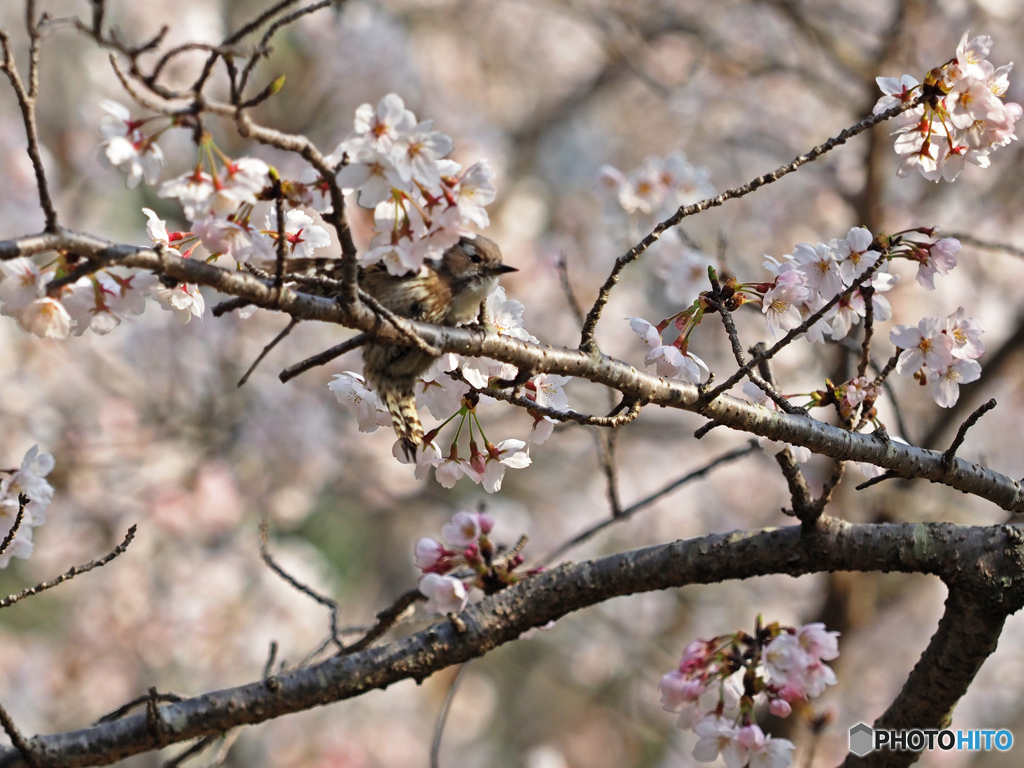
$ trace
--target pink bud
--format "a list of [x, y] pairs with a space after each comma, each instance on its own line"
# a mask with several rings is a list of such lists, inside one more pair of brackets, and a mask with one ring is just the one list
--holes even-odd
[[789, 716], [792, 711], [791, 705], [786, 701], [780, 698], [772, 698], [769, 704], [769, 711], [774, 717], [784, 718]]

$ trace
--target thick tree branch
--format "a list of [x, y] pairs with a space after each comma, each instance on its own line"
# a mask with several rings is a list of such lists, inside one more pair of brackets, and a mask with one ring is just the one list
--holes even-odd
[[[1011, 605], [1005, 602], [1007, 595], [997, 593], [987, 594], [952, 586], [948, 595], [943, 616], [933, 637], [900, 693], [883, 715], [875, 721], [874, 728], [897, 730], [947, 727], [951, 721], [953, 709], [974, 679], [982, 664], [995, 651], [1007, 614], [1020, 609], [1019, 594], [1015, 594]], [[843, 768], [904, 768], [917, 760], [920, 754], [911, 752], [891, 752], [887, 750], [872, 753], [862, 758], [850, 754], [842, 764]]]
[[103, 266], [119, 265], [151, 270], [185, 282], [202, 284], [248, 300], [258, 306], [279, 309], [298, 319], [331, 322], [368, 332], [383, 343], [399, 343], [413, 334], [431, 348], [472, 356], [493, 358], [536, 373], [552, 373], [587, 379], [616, 390], [634, 402], [693, 411], [724, 426], [800, 446], [837, 460], [851, 460], [873, 464], [905, 477], [932, 481], [984, 498], [1009, 511], [1024, 512], [1024, 491], [1016, 480], [959, 457], [946, 465], [940, 453], [893, 442], [882, 436], [849, 432], [804, 416], [771, 411], [750, 402], [723, 395], [705, 404], [696, 386], [643, 372], [628, 363], [601, 354], [532, 344], [494, 334], [485, 334], [465, 328], [449, 328], [396, 319], [404, 337], [361, 302], [349, 306], [327, 299], [299, 293], [286, 287], [279, 290], [251, 275], [184, 258], [166, 250], [113, 244], [95, 237], [64, 230], [0, 242], [0, 260], [61, 249], [80, 254]]
[[[711, 535], [619, 554], [578, 564], [567, 564], [536, 575], [467, 609], [459, 615], [399, 640], [235, 688], [212, 692], [174, 704], [154, 704], [151, 711], [75, 732], [35, 737], [27, 741], [40, 766], [67, 767], [108, 764], [132, 755], [345, 699], [407, 679], [423, 680], [437, 671], [485, 654], [531, 629], [616, 596], [779, 573], [795, 576], [824, 571], [892, 571], [934, 574], [979, 603], [970, 615], [989, 609], [989, 614], [1009, 614], [1024, 602], [1024, 542], [1016, 526], [966, 527], [942, 523], [895, 525], [852, 525], [825, 516], [813, 531], [798, 527]], [[898, 701], [922, 699], [938, 684], [921, 674], [912, 675]], [[0, 768], [19, 764], [17, 751], [0, 749]], [[946, 652], [936, 651], [941, 663], [956, 660], [945, 641]], [[968, 683], [972, 673], [945, 681], [954, 687]], [[891, 722], [906, 722], [907, 713], [890, 709]], [[945, 696], [955, 701], [964, 691], [947, 690]], [[978, 664], [976, 649], [968, 651], [972, 665]], [[931, 664], [927, 653], [921, 664]]]

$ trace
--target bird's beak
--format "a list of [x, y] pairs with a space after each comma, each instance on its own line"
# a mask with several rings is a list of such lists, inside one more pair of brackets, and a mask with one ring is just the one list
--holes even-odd
[[496, 274], [502, 274], [520, 271], [518, 269], [512, 266], [505, 264], [501, 264], [501, 265], [494, 267], [492, 271]]

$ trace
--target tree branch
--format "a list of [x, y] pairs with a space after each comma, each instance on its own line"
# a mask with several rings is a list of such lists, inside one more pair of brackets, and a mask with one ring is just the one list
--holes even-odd
[[[943, 616], [933, 637], [896, 699], [874, 723], [874, 728], [895, 730], [948, 727], [951, 719], [953, 708], [966, 691], [984, 662], [995, 651], [1007, 614], [1021, 608], [1019, 602], [1007, 606], [1002, 596], [985, 594], [952, 586], [948, 595]], [[893, 752], [886, 750], [872, 753], [862, 758], [850, 754], [841, 768], [904, 768], [917, 760], [920, 754], [912, 752]]]
[[398, 329], [382, 322], [372, 309], [360, 302], [350, 306], [283, 287], [280, 291], [255, 277], [175, 255], [167, 250], [113, 244], [92, 236], [63, 230], [0, 242], [0, 260], [60, 249], [75, 252], [102, 264], [115, 264], [146, 269], [186, 282], [208, 285], [261, 306], [277, 308], [299, 319], [332, 322], [371, 333], [380, 343], [407, 344], [408, 335], [418, 337], [431, 349], [479, 357], [489, 357], [535, 373], [552, 373], [587, 379], [616, 390], [635, 403], [677, 408], [694, 412], [724, 426], [800, 446], [838, 460], [851, 460], [873, 464], [905, 477], [932, 481], [984, 498], [1009, 511], [1024, 512], [1024, 491], [1016, 480], [959, 457], [947, 465], [942, 460], [942, 454], [890, 441], [875, 435], [850, 432], [805, 416], [771, 411], [750, 402], [721, 394], [708, 404], [694, 385], [646, 373], [627, 363], [602, 354], [533, 344], [494, 334], [485, 334], [466, 328], [442, 327], [396, 318]]
[[[28, 743], [40, 766], [67, 768], [106, 764], [136, 754], [352, 697], [410, 678], [420, 681], [438, 671], [482, 655], [536, 627], [616, 596], [779, 573], [795, 576], [818, 572], [844, 570], [926, 573], [939, 576], [966, 595], [977, 598], [978, 606], [963, 605], [974, 616], [986, 608], [1007, 614], [1024, 602], [1024, 541], [1015, 526], [967, 527], [943, 523], [892, 525], [853, 525], [823, 516], [815, 530], [802, 530], [801, 526], [705, 536], [563, 566], [536, 575], [467, 609], [456, 618], [441, 621], [406, 638], [234, 688], [216, 691], [174, 704], [154, 703], [150, 711], [76, 732], [33, 737]], [[902, 695], [923, 700], [922, 692], [946, 684], [912, 675]], [[17, 750], [0, 749], [0, 768], [19, 764]], [[966, 677], [951, 677], [944, 699], [963, 694], [954, 690]], [[955, 661], [947, 640], [937, 661]], [[967, 652], [972, 665], [977, 662], [978, 649]], [[964, 624], [964, 631], [974, 631], [974, 624]], [[921, 664], [932, 664], [928, 654]]]

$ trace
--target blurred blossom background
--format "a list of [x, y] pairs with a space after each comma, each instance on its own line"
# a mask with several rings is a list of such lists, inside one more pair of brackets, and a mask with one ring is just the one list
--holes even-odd
[[[56, 495], [31, 557], [0, 573], [0, 589], [10, 593], [106, 552], [133, 522], [140, 530], [129, 552], [108, 566], [0, 614], [0, 698], [27, 734], [81, 728], [149, 688], [190, 695], [258, 679], [275, 640], [279, 663], [297, 664], [320, 645], [329, 627], [329, 613], [270, 572], [258, 556], [258, 520], [270, 520], [272, 553], [291, 574], [340, 601], [342, 626], [361, 625], [417, 581], [411, 548], [459, 511], [484, 505], [497, 522], [492, 538], [511, 544], [527, 533], [527, 567], [611, 511], [598, 434], [590, 428], [563, 426], [492, 497], [466, 479], [449, 491], [394, 461], [390, 429], [364, 434], [326, 386], [334, 374], [360, 368], [358, 351], [282, 385], [278, 371], [351, 335], [339, 327], [300, 324], [240, 389], [236, 381], [289, 319], [269, 312], [182, 323], [153, 304], [136, 324], [64, 341], [38, 340], [0, 318], [0, 464], [15, 467], [32, 444], [54, 455]], [[651, 158], [682, 152], [709, 188], [719, 192], [777, 167], [867, 116], [879, 96], [874, 77], [924, 73], [950, 59], [963, 32], [994, 36], [993, 63], [1022, 59], [1024, 18], [1013, 0], [646, 1], [351, 0], [285, 28], [256, 72], [261, 84], [285, 74], [285, 88], [254, 114], [265, 125], [306, 135], [327, 153], [350, 132], [355, 108], [391, 92], [455, 140], [454, 158], [465, 166], [486, 157], [498, 173], [489, 235], [519, 272], [503, 279], [508, 296], [525, 303], [524, 327], [548, 345], [575, 345], [579, 331], [557, 271], [564, 258], [575, 296], [587, 307], [617, 256], [650, 229], [651, 217], [627, 215], [600, 192], [603, 165], [628, 174]], [[819, 620], [841, 633], [837, 684], [812, 704], [834, 718], [818, 744], [814, 765], [835, 765], [845, 753], [848, 727], [878, 717], [901, 686], [941, 616], [944, 587], [926, 576], [840, 573], [801, 578], [775, 577], [615, 599], [469, 664], [453, 706], [441, 750], [442, 765], [542, 768], [691, 766], [693, 741], [659, 705], [657, 683], [691, 640], [752, 628], [756, 613], [790, 624]], [[986, 171], [970, 165], [954, 184], [898, 178], [888, 123], [757, 193], [686, 221], [686, 241], [743, 280], [771, 279], [761, 261], [862, 225], [876, 233], [933, 225], [989, 241], [1024, 245], [1020, 143], [1001, 148]], [[1024, 263], [1012, 254], [965, 245], [958, 268], [925, 293], [907, 264], [895, 264], [894, 317], [875, 334], [875, 356], [891, 355], [889, 328], [965, 307], [986, 329], [982, 380], [962, 388], [960, 408], [945, 412], [910, 378], [891, 378], [911, 443], [944, 448], [970, 410], [994, 396], [1000, 407], [972, 430], [961, 455], [1012, 476], [1021, 476]], [[63, 224], [115, 240], [146, 244], [144, 205], [183, 229], [180, 206], [100, 165], [97, 148], [101, 98], [129, 104], [104, 52], [65, 25], [45, 40], [39, 113], [46, 162]], [[426, 767], [434, 724], [456, 670], [242, 731], [224, 765], [254, 768]], [[788, 524], [786, 485], [772, 460], [756, 452], [666, 496], [639, 515], [563, 555], [573, 561], [710, 532]], [[626, 507], [749, 438], [721, 428], [696, 442], [700, 418], [651, 407], [617, 436], [618, 493]], [[597, 331], [602, 351], [641, 366], [645, 349], [624, 318], [667, 318], [707, 286], [686, 283], [683, 241], [670, 237], [625, 272]], [[828, 512], [852, 521], [999, 523], [1006, 513], [981, 500], [922, 483], [891, 482], [857, 493], [858, 471], [851, 467]], [[125, 40], [141, 41], [169, 24], [167, 43], [216, 42], [267, 5], [254, 0], [109, 1], [108, 18]], [[954, 715], [954, 728], [1007, 728], [1024, 740], [1024, 647], [1012, 641], [1024, 628], [1018, 615]], [[0, 239], [36, 232], [43, 227], [14, 94], [0, 86]], [[785, 394], [805, 393], [853, 376], [846, 353], [799, 342], [777, 358], [775, 373]], [[300, 159], [239, 140], [229, 120], [206, 123], [225, 152], [259, 156], [294, 178], [304, 169]], [[721, 378], [733, 371], [725, 334], [711, 316], [690, 346]], [[524, 412], [497, 405], [480, 409], [490, 440], [527, 436], [532, 421]], [[982, 768], [1017, 765], [1012, 752], [966, 753], [925, 752], [920, 765]], [[161, 140], [170, 179], [196, 163], [188, 131], [169, 131]], [[609, 396], [585, 381], [566, 387], [573, 409], [606, 412]], [[770, 339], [762, 315], [750, 305], [735, 314], [744, 344]], [[22, 3], [0, 4], [0, 20], [24, 52]], [[808, 728], [787, 720], [773, 731], [796, 741], [801, 766], [812, 740]], [[185, 55], [169, 73], [178, 83], [196, 75], [202, 59]], [[88, 13], [88, 2], [41, 2], [56, 17]], [[371, 212], [351, 207], [358, 244], [370, 239]], [[124, 761], [125, 766], [157, 766], [184, 747]], [[890, 434], [899, 434], [891, 399], [883, 397], [879, 412]], [[814, 458], [807, 471], [813, 484], [827, 478], [831, 463]], [[396, 630], [409, 633], [431, 620], [420, 610]], [[1024, 100], [1014, 71], [1007, 100]]]

